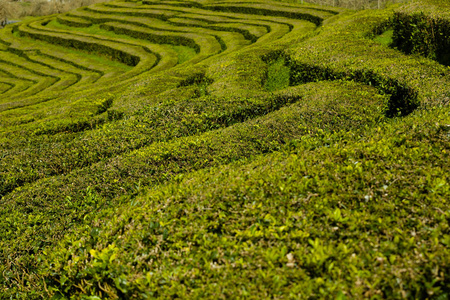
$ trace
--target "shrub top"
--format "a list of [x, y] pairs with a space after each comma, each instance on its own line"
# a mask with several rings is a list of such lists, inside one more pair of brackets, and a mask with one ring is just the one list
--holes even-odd
[[450, 21], [450, 2], [446, 0], [422, 0], [418, 1], [414, 1], [403, 6], [397, 11], [411, 14], [412, 13], [423, 13], [431, 17], [436, 18], [442, 18]]

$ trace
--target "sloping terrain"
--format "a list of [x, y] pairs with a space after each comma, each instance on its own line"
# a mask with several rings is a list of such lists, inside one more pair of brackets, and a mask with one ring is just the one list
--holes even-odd
[[[352, 11], [344, 9], [266, 1], [143, 1], [97, 3], [65, 14], [26, 19], [0, 31], [0, 299], [108, 299], [189, 298], [423, 298], [446, 299], [450, 296], [450, 207], [450, 108], [450, 71], [444, 54], [450, 35], [447, 13], [438, 13], [445, 5], [436, 0], [425, 0], [381, 10]], [[439, 26], [442, 37], [433, 40], [432, 51], [409, 51], [398, 46], [410, 38], [400, 20], [418, 15], [429, 21], [422, 25], [431, 32]], [[423, 43], [416, 35], [413, 44]], [[393, 39], [380, 43], [385, 35]]]

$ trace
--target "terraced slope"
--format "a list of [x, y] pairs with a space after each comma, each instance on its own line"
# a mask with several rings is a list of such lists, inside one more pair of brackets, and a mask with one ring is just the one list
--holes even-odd
[[378, 11], [358, 11], [266, 1], [115, 1], [83, 8], [61, 15], [31, 18], [0, 30], [0, 285], [0, 298], [115, 299], [182, 298], [403, 298], [448, 297], [450, 268], [449, 233], [450, 68], [428, 57], [408, 54], [375, 41], [373, 37], [395, 25], [393, 16], [412, 7], [400, 6]]
[[[45, 101], [61, 102], [50, 100], [63, 95], [75, 100], [78, 92], [82, 91], [82, 95], [86, 95], [88, 89], [97, 94], [96, 88], [125, 83], [142, 73], [151, 74], [170, 69], [180, 63], [196, 63], [219, 54], [225, 54], [252, 45], [282, 38], [294, 33], [311, 31], [325, 19], [335, 13], [311, 8], [297, 8], [296, 13], [287, 13], [281, 4], [273, 4], [272, 10], [265, 8], [252, 8], [253, 13], [263, 13], [268, 16], [251, 15], [215, 12], [221, 8], [183, 3], [184, 7], [168, 3], [168, 5], [140, 4], [129, 2], [122, 3], [118, 2], [84, 8], [64, 15], [31, 20], [2, 30], [0, 39], [4, 49], [4, 56], [9, 55], [10, 66], [2, 66], [2, 70], [18, 82], [17, 89], [5, 88], [4, 93], [8, 92], [1, 104], [0, 111], [7, 111], [4, 120], [10, 120], [11, 109], [20, 109], [17, 113], [24, 117], [32, 109], [35, 121], [39, 110], [31, 107]], [[29, 68], [40, 69], [40, 74], [29, 75]], [[281, 13], [282, 17], [269, 16]], [[94, 112], [86, 111], [85, 116]], [[9, 126], [7, 122], [1, 125]]]

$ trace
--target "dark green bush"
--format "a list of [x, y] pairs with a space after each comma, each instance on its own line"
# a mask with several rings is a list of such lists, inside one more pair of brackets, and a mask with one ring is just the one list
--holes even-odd
[[86, 38], [82, 38], [66, 37], [62, 34], [40, 32], [32, 28], [18, 27], [18, 29], [23, 36], [41, 40], [51, 43], [85, 51], [106, 55], [112, 59], [119, 61], [130, 66], [135, 66], [139, 63], [140, 59], [139, 55], [132, 54], [118, 47], [112, 47], [112, 44], [108, 45], [99, 41], [93, 41]]
[[450, 20], [432, 17], [423, 13], [417, 13], [411, 14], [407, 13], [397, 12], [394, 16], [392, 23], [394, 31], [392, 46], [408, 54], [418, 54], [435, 60], [444, 65], [450, 66]]
[[[58, 16], [66, 26], [57, 22], [58, 15], [32, 19], [0, 30], [0, 299], [147, 299], [159, 298], [426, 299], [446, 299], [450, 293], [448, 276], [450, 263], [449, 189], [450, 117], [450, 69], [424, 56], [410, 55], [374, 41], [374, 35], [386, 31], [396, 11], [412, 15], [420, 8], [434, 6], [433, 19], [449, 20], [444, 0], [424, 0], [381, 10], [355, 11], [278, 2], [108, 2]], [[179, 64], [181, 48], [196, 45], [198, 53], [191, 53]], [[89, 46], [89, 52], [73, 50]], [[128, 64], [114, 62], [112, 57]]]

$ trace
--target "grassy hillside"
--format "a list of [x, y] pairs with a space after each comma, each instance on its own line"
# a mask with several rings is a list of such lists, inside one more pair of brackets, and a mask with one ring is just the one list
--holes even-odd
[[[412, 298], [445, 299], [450, 298], [450, 157], [450, 71], [446, 51], [450, 35], [446, 1], [420, 0], [377, 10], [354, 11], [340, 8], [267, 1], [143, 1], [106, 2], [57, 15], [29, 18], [0, 30], [0, 299], [18, 299], [285, 298], [388, 299]], [[440, 32], [435, 38], [416, 32]]]

